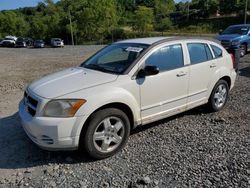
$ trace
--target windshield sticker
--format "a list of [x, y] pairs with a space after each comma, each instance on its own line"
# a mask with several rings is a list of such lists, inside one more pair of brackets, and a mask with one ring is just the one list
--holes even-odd
[[125, 50], [131, 52], [135, 52], [140, 53], [143, 49], [144, 48], [134, 47], [129, 47]]
[[242, 31], [247, 31], [249, 29], [245, 28], [241, 28]]

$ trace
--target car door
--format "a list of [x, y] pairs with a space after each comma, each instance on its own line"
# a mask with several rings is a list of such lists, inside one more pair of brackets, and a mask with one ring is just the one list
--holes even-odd
[[188, 88], [189, 68], [185, 66], [184, 61], [184, 56], [182, 44], [178, 43], [179, 44], [174, 44], [162, 46], [156, 49], [145, 59], [144, 66], [157, 66], [160, 72], [157, 75], [147, 76], [143, 78], [139, 78], [137, 81], [140, 86], [141, 110], [142, 123], [144, 124], [176, 113], [181, 107], [184, 111], [186, 106], [187, 100]]
[[208, 89], [211, 83], [211, 79], [213, 74], [216, 70], [217, 63], [216, 62], [217, 60], [213, 58], [209, 45], [205, 43], [192, 42], [188, 42], [187, 45], [188, 50], [189, 54], [190, 64], [190, 79], [188, 95], [189, 95], [188, 100], [188, 108], [191, 108], [197, 106], [206, 102], [207, 100], [208, 93]]

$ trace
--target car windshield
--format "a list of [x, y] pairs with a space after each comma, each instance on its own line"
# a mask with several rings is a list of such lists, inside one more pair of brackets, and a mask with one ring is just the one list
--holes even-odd
[[15, 40], [12, 38], [5, 38], [5, 40]]
[[223, 30], [222, 34], [235, 34], [244, 35], [248, 33], [249, 29], [249, 27], [244, 27], [246, 26], [242, 27], [244, 26], [236, 26], [232, 27], [228, 27], [224, 32]]
[[18, 42], [22, 42], [26, 39], [22, 38], [18, 38], [17, 40]]
[[42, 43], [44, 41], [40, 40], [37, 40], [34, 42], [38, 43]]
[[149, 45], [144, 44], [126, 43], [117, 43], [119, 44], [114, 44], [107, 47], [103, 49], [87, 60], [83, 63], [82, 62], [81, 67], [107, 72], [118, 74], [120, 74], [124, 72], [138, 57]]

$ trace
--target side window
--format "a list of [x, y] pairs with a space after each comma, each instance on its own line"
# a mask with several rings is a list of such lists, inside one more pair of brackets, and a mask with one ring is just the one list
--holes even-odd
[[149, 56], [145, 63], [145, 65], [152, 65], [156, 66], [161, 70], [159, 71], [163, 71], [179, 68], [184, 66], [183, 53], [181, 44], [176, 44], [174, 45], [170, 45], [159, 49]]
[[222, 57], [222, 49], [219, 48], [219, 47], [212, 45], [211, 46], [211, 47], [214, 53], [216, 59], [217, 58]]
[[201, 43], [188, 43], [187, 45], [189, 53], [191, 64], [196, 64], [210, 60], [213, 58], [210, 50], [207, 44]]

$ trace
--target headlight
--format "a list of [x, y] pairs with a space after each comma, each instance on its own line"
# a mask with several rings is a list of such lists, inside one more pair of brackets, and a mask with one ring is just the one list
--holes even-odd
[[238, 41], [233, 41], [232, 44], [232, 46], [236, 46], [240, 45], [240, 42]]
[[44, 116], [49, 117], [73, 117], [78, 110], [86, 101], [87, 100], [81, 99], [66, 99], [62, 100], [58, 99], [60, 100], [53, 100], [47, 103], [44, 110]]

